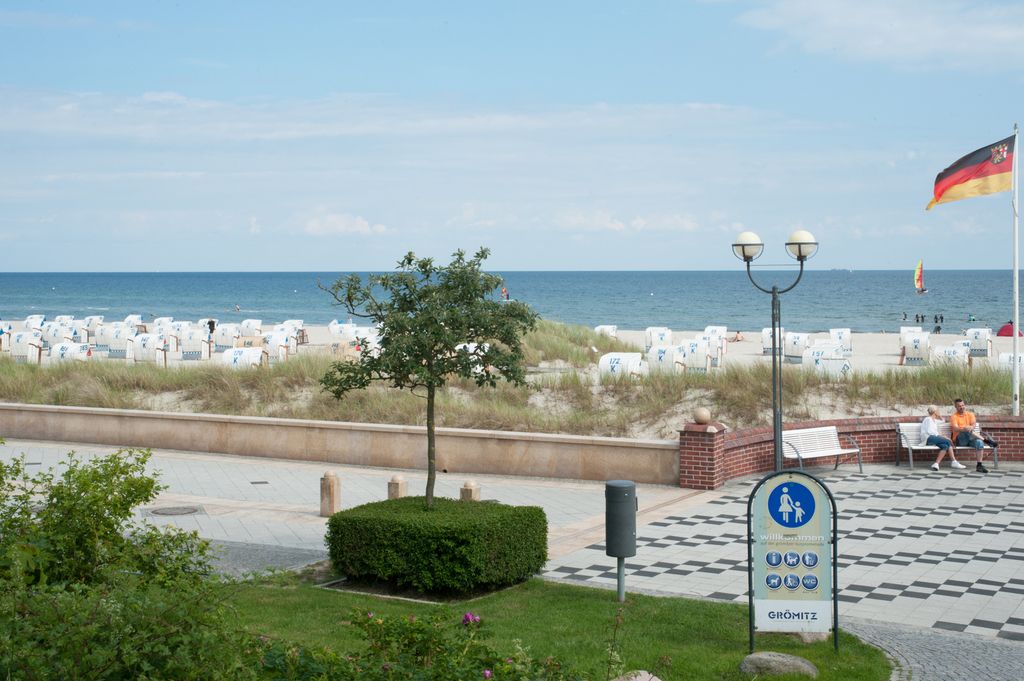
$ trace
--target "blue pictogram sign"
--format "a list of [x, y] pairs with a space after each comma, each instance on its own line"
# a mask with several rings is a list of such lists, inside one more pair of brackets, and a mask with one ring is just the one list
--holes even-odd
[[783, 558], [781, 552], [775, 551], [768, 551], [765, 556], [766, 563], [771, 567], [778, 567], [782, 562]]
[[800, 587], [801, 582], [800, 577], [793, 573], [789, 573], [783, 578], [783, 582], [787, 589], [791, 590], [795, 590]]
[[771, 573], [766, 576], [765, 580], [766, 584], [770, 589], [775, 590], [779, 588], [782, 584], [782, 579], [780, 575]]
[[802, 582], [803, 585], [806, 590], [815, 590], [818, 586], [818, 578], [813, 574], [808, 574], [803, 577]]
[[787, 567], [793, 568], [797, 567], [800, 563], [800, 554], [795, 551], [789, 551], [784, 554], [783, 559]]
[[812, 551], [808, 551], [802, 554], [802, 561], [804, 565], [808, 568], [814, 568], [818, 564], [819, 560], [818, 554]]
[[778, 524], [788, 528], [795, 528], [803, 526], [814, 516], [815, 508], [814, 496], [808, 488], [797, 482], [789, 482], [775, 488], [768, 498], [768, 510], [771, 517]]

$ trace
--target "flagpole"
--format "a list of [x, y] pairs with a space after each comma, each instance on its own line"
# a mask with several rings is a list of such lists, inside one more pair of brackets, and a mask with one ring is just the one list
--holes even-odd
[[1017, 417], [1020, 413], [1020, 368], [1019, 347], [1020, 311], [1019, 288], [1019, 213], [1018, 190], [1018, 168], [1019, 132], [1017, 123], [1014, 123], [1014, 150], [1012, 164], [1012, 175], [1013, 191], [1012, 198], [1013, 220], [1013, 309], [1012, 378], [1012, 415]]

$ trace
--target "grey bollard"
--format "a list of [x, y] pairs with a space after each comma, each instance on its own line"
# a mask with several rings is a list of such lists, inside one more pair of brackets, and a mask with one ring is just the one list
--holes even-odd
[[460, 500], [465, 501], [480, 501], [480, 497], [481, 491], [479, 486], [472, 480], [467, 480], [460, 490]]
[[636, 556], [636, 514], [637, 508], [636, 487], [634, 482], [623, 480], [607, 481], [605, 486], [606, 508], [606, 555], [621, 558]]
[[392, 476], [392, 477], [388, 483], [388, 499], [399, 499], [407, 496], [407, 482], [404, 478], [404, 476], [396, 474]]
[[329, 517], [341, 510], [341, 492], [340, 481], [336, 475], [328, 470], [321, 479], [320, 496], [320, 517]]

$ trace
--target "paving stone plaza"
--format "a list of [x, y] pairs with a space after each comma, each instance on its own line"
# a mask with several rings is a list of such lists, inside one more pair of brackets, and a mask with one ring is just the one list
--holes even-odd
[[[1024, 465], [1004, 463], [987, 475], [961, 471], [869, 465], [861, 475], [854, 466], [813, 470], [833, 491], [839, 513], [840, 626], [885, 649], [898, 665], [893, 679], [1021, 679], [1024, 671]], [[411, 494], [422, 490], [425, 476], [414, 472], [160, 450], [153, 453], [152, 467], [169, 487], [154, 504], [136, 512], [154, 523], [192, 529], [217, 544], [221, 569], [231, 574], [304, 565], [327, 557], [323, 542], [325, 519], [319, 517], [320, 477], [329, 469], [341, 478], [343, 508], [386, 498], [388, 480], [397, 473], [406, 476]], [[638, 484], [638, 553], [626, 561], [626, 590], [746, 603], [746, 499], [758, 478], [744, 478], [710, 492]], [[604, 483], [472, 475], [486, 499], [545, 507], [550, 526], [550, 558], [543, 575], [547, 579], [612, 588], [616, 585], [616, 560], [604, 555]], [[0, 450], [4, 460], [23, 453], [32, 467], [50, 467], [72, 448], [82, 456], [110, 453], [114, 447], [9, 440]], [[456, 497], [468, 476], [438, 475], [437, 494]]]

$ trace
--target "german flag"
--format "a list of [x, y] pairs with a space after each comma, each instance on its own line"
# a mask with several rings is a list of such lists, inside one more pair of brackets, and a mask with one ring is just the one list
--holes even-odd
[[925, 209], [930, 210], [934, 205], [983, 195], [1012, 190], [1012, 172], [1015, 136], [1010, 137], [972, 152], [958, 160], [937, 175], [934, 187], [934, 196]]

